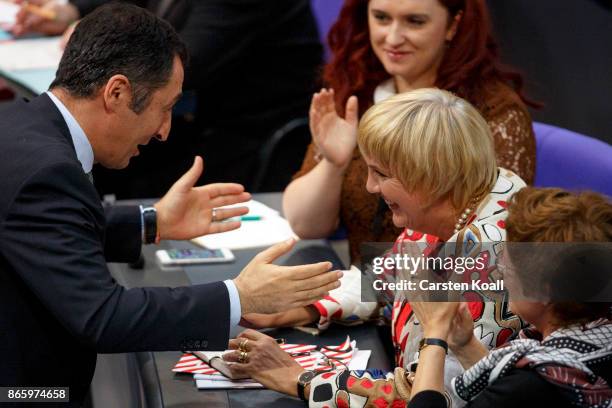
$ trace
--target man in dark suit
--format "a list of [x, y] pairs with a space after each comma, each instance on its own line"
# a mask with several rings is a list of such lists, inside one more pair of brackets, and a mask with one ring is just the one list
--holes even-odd
[[[121, 198], [158, 196], [188, 167], [192, 154], [204, 154], [209, 167], [200, 181], [205, 183], [224, 181], [241, 183], [248, 189], [257, 188], [261, 191], [282, 191], [301, 164], [310, 138], [309, 130], [304, 126], [293, 132], [278, 147], [263, 179], [257, 180], [261, 164], [259, 160], [262, 149], [273, 133], [294, 119], [307, 117], [311, 97], [315, 90], [322, 58], [322, 48], [309, 0], [124, 0], [145, 7], [171, 23], [187, 46], [191, 60], [186, 73], [185, 89], [196, 91], [190, 106], [194, 112], [186, 115], [178, 115], [168, 145], [163, 147], [155, 143], [147, 146], [129, 168], [118, 172], [95, 167], [96, 187], [104, 194], [114, 193]], [[60, 16], [59, 21], [50, 22], [22, 11], [17, 32], [30, 30], [60, 34], [70, 21], [78, 19], [110, 0], [71, 0], [67, 3], [32, 0], [46, 5]], [[162, 173], [155, 163], [161, 156], [173, 161], [173, 169]], [[142, 175], [157, 174], [156, 183], [144, 181]], [[115, 181], [120, 178], [124, 181], [120, 185]]]
[[212, 208], [244, 201], [250, 197], [238, 184], [219, 184], [193, 188], [204, 167], [199, 156], [189, 171], [152, 207], [113, 207], [105, 211], [88, 176], [94, 161], [110, 168], [123, 168], [151, 138], [166, 139], [170, 128], [172, 105], [180, 98], [186, 49], [170, 25], [137, 6], [117, 4], [102, 7], [82, 20], [68, 44], [50, 91], [29, 102], [20, 101], [0, 106], [0, 242], [0, 386], [69, 386], [71, 405], [79, 405], [84, 398], [93, 374], [97, 353], [124, 352], [143, 350], [171, 350], [226, 349], [230, 327], [248, 312], [271, 313], [312, 302], [338, 286], [339, 273], [327, 273], [329, 262], [295, 267], [279, 267], [269, 263], [292, 247], [287, 242], [260, 253], [235, 280], [180, 288], [136, 288], [127, 290], [112, 280], [105, 262], [137, 259], [142, 243], [153, 243], [163, 239], [184, 239], [210, 232], [217, 232], [239, 227], [237, 222], [219, 222], [247, 211]]

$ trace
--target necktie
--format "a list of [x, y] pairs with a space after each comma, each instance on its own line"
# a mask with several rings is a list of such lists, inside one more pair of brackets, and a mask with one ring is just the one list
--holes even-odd
[[91, 183], [94, 184], [94, 181], [92, 172], [88, 172], [87, 174], [86, 172], [86, 175]]

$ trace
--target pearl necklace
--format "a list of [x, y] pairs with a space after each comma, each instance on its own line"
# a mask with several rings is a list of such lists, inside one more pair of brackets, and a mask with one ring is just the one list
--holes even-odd
[[457, 234], [463, 227], [466, 223], [470, 214], [471, 214], [473, 206], [475, 208], [479, 200], [479, 196], [470, 201], [470, 204], [466, 207], [457, 220], [457, 222], [455, 225], [454, 231], [453, 235]]

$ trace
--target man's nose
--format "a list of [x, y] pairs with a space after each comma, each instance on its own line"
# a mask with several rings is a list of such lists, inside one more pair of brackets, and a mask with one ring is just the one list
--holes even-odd
[[171, 127], [171, 115], [170, 115], [167, 120], [165, 120], [158, 131], [158, 132], [155, 136], [156, 139], [163, 142], [167, 140], [168, 138]]

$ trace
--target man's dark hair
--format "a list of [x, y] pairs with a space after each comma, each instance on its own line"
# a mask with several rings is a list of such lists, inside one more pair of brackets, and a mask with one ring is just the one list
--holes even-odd
[[123, 74], [128, 78], [132, 87], [132, 96], [131, 109], [138, 114], [147, 106], [153, 92], [167, 84], [171, 75], [174, 57], [179, 56], [184, 66], [187, 61], [187, 49], [171, 25], [143, 8], [123, 3], [112, 3], [100, 7], [83, 19], [77, 26], [66, 47], [58, 68], [55, 79], [50, 87], [61, 87], [75, 97], [90, 97], [114, 75]]

